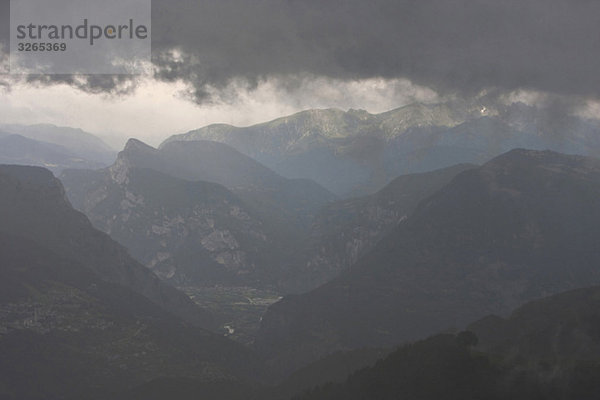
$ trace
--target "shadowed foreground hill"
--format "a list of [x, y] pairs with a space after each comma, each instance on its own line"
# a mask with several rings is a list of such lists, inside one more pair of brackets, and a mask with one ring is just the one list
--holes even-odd
[[0, 326], [0, 397], [9, 399], [88, 398], [109, 398], [130, 388], [161, 377], [188, 377], [199, 382], [238, 382], [242, 379], [263, 378], [264, 369], [251, 352], [227, 339], [195, 326], [211, 325], [211, 317], [192, 303], [185, 295], [163, 283], [152, 273], [129, 257], [125, 250], [102, 233], [93, 229], [85, 216], [73, 210], [65, 199], [62, 187], [49, 171], [35, 167], [0, 166]]
[[600, 361], [600, 287], [596, 287], [577, 289], [527, 303], [513, 311], [509, 317], [488, 316], [470, 325], [469, 330], [475, 332], [480, 339], [479, 348], [494, 353], [514, 355], [541, 360], [548, 362], [580, 360]]
[[600, 377], [600, 368], [596, 365], [577, 363], [559, 365], [554, 368], [539, 369], [525, 362], [517, 363], [476, 351], [471, 348], [478, 338], [470, 332], [462, 332], [457, 335], [439, 335], [402, 347], [372, 367], [363, 369], [349, 376], [345, 383], [337, 384], [325, 384], [294, 398], [305, 400], [370, 399], [391, 400], [395, 399], [448, 400], [478, 399], [497, 400], [565, 400], [596, 399], [600, 394], [600, 386], [597, 382]]
[[126, 287], [105, 281], [85, 265], [59, 256], [32, 241], [0, 233], [0, 398], [25, 400], [58, 398], [73, 399], [108, 399], [132, 387], [157, 378], [168, 376], [190, 377], [201, 382], [236, 382], [240, 377], [260, 379], [261, 367], [249, 351], [227, 339], [189, 325]]
[[353, 373], [345, 382], [323, 384], [298, 397], [305, 400], [330, 399], [363, 399], [367, 398], [388, 399], [402, 398], [437, 399], [469, 399], [474, 398], [497, 399], [594, 399], [600, 397], [600, 288], [596, 286], [568, 291], [527, 303], [513, 311], [509, 317], [488, 316], [470, 325], [469, 331], [456, 335], [441, 335], [402, 347], [372, 367]]
[[59, 255], [85, 265], [106, 281], [124, 286], [146, 297], [161, 307], [196, 325], [211, 328], [213, 323], [211, 316], [199, 308], [186, 296], [172, 287], [164, 283], [150, 271], [130, 257], [126, 250], [107, 235], [95, 229], [84, 215], [73, 209], [67, 200], [61, 183], [47, 170], [36, 167], [0, 166], [0, 231], [32, 240]]
[[600, 235], [600, 160], [548, 152], [514, 150], [499, 157], [479, 168], [463, 172], [437, 193], [420, 203], [415, 213], [385, 238], [345, 274], [307, 294], [287, 297], [269, 308], [263, 320], [256, 345], [278, 365], [301, 365], [333, 350], [365, 346], [390, 346], [450, 328], [457, 328], [490, 313], [505, 313], [532, 299], [600, 282], [600, 254], [597, 250], [597, 239]]

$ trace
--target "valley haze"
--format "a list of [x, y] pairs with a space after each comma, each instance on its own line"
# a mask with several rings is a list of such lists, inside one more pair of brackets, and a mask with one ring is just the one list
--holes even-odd
[[[455, 0], [241, 1], [154, 0], [141, 8], [138, 0], [124, 0], [118, 6], [130, 24], [126, 37], [133, 39], [137, 19], [151, 17], [139, 32], [152, 52], [121, 51], [99, 36], [116, 34], [98, 21], [114, 9], [95, 2], [77, 4], [95, 15], [66, 14], [46, 28], [14, 24], [16, 1], [0, 0], [0, 392], [4, 400], [83, 399], [335, 400], [340, 399], [507, 399], [574, 400], [600, 398], [600, 63], [600, 5], [591, 1], [547, 0]], [[96, 54], [66, 61], [61, 74], [50, 74], [43, 64], [26, 73], [13, 67], [37, 54], [20, 54], [13, 41], [53, 42], [62, 30], [87, 24]], [[53, 17], [43, 7], [59, 4], [49, 0], [29, 8], [31, 24]], [[81, 67], [122, 66], [137, 74], [91, 74]]]

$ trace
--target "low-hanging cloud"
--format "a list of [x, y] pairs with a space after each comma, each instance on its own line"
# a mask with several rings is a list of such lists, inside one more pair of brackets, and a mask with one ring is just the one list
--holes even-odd
[[[211, 101], [216, 90], [229, 87], [232, 81], [244, 81], [249, 89], [268, 79], [291, 80], [308, 76], [350, 81], [374, 78], [391, 79], [407, 79], [418, 85], [431, 88], [440, 93], [476, 94], [489, 87], [502, 92], [526, 89], [571, 96], [600, 98], [600, 2], [591, 0], [253, 0], [153, 0], [152, 29], [154, 74], [157, 79], [169, 82], [183, 81], [193, 86], [192, 96], [199, 102]], [[110, 91], [118, 93], [129, 87], [126, 77], [78, 78], [51, 76], [31, 79], [45, 83], [66, 82], [90, 91]]]
[[206, 96], [208, 86], [224, 86], [233, 78], [245, 78], [250, 85], [266, 76], [307, 74], [351, 80], [375, 77], [408, 79], [441, 92], [477, 93], [488, 87], [509, 91], [524, 88], [553, 93], [599, 97], [600, 90], [600, 2], [589, 0], [377, 0], [366, 2], [362, 0], [219, 0], [154, 0], [153, 9], [154, 60], [160, 79], [171, 80], [183, 78], [194, 84], [199, 100]]

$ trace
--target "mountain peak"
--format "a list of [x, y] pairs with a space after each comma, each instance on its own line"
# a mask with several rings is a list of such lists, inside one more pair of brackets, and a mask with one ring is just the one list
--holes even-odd
[[[26, 207], [27, 204], [34, 204], [38, 207], [41, 202], [56, 209], [63, 209], [71, 207], [62, 184], [50, 171], [44, 168], [35, 166], [5, 165], [0, 165], [0, 194], [4, 197], [0, 198], [0, 203], [4, 208], [15, 207]], [[8, 231], [9, 224], [7, 220], [3, 220], [3, 225], [0, 229]], [[30, 214], [25, 217], [29, 218]]]
[[58, 181], [50, 171], [41, 167], [13, 165], [0, 165], [0, 176], [8, 176], [18, 181], [22, 186], [32, 186], [47, 187], [60, 186]]
[[158, 154], [158, 150], [135, 138], [130, 138], [127, 142], [123, 150], [118, 154], [117, 159], [113, 165], [109, 167], [112, 179], [119, 184], [125, 184], [128, 180], [128, 173], [131, 167], [136, 166], [144, 167], [144, 162], [147, 158]]
[[5, 165], [0, 165], [0, 183], [8, 184], [20, 192], [35, 193], [34, 197], [42, 197], [48, 200], [57, 201], [61, 203], [69, 204], [62, 183], [48, 170], [44, 168], [35, 166]]
[[155, 148], [139, 140], [134, 138], [129, 138], [125, 146], [123, 151], [126, 152], [130, 152], [134, 151], [139, 152], [139, 151], [146, 152], [151, 152], [153, 153], [157, 151]]
[[520, 166], [540, 166], [547, 169], [551, 168], [565, 172], [570, 171], [578, 173], [586, 172], [591, 173], [595, 173], [600, 172], [600, 159], [585, 156], [564, 154], [549, 150], [532, 150], [519, 148], [514, 149], [491, 160], [485, 165], [488, 169], [496, 167]]

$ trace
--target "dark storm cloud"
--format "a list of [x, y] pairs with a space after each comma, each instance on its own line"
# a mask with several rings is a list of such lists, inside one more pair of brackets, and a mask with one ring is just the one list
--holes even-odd
[[100, 94], [107, 93], [113, 95], [123, 95], [131, 93], [135, 89], [136, 81], [136, 77], [129, 75], [107, 75], [100, 74], [96, 75], [87, 75], [83, 76], [71, 75], [28, 75], [25, 77], [26, 81], [34, 85], [57, 84], [61, 83], [70, 85], [86, 92]]
[[[193, 84], [197, 99], [208, 99], [210, 88], [224, 88], [232, 79], [241, 78], [251, 87], [264, 78], [316, 76], [350, 80], [371, 77], [406, 78], [444, 93], [475, 94], [487, 87], [503, 91], [525, 88], [567, 95], [600, 97], [600, 1], [591, 0], [279, 0], [153, 0], [153, 58], [159, 79], [169, 81], [182, 79]], [[94, 90], [114, 90], [122, 83], [120, 79], [97, 80], [87, 85]]]
[[[194, 83], [201, 98], [207, 85], [225, 85], [231, 78], [244, 77], [251, 83], [262, 77], [295, 74], [309, 74], [347, 79], [378, 77], [404, 77], [439, 90], [475, 93], [486, 87], [505, 89], [527, 88], [563, 94], [600, 96], [600, 2], [583, 0], [403, 0], [399, 1], [385, 0], [314, 0], [223, 0], [217, 1], [153, 0], [153, 33], [155, 61], [163, 79], [187, 79]], [[173, 47], [184, 53], [178, 62], [166, 54]]]
[[[8, 71], [8, 55], [10, 28], [10, 17], [9, 10], [10, 12], [9, 4], [10, 4], [9, 0], [0, 0], [0, 74], [4, 73], [4, 72]], [[2, 83], [2, 76], [0, 75], [0, 86]]]

